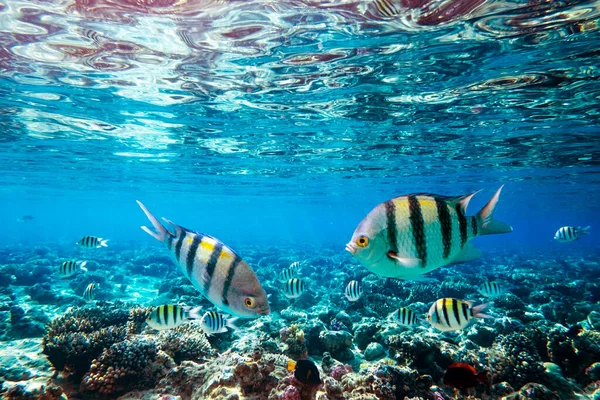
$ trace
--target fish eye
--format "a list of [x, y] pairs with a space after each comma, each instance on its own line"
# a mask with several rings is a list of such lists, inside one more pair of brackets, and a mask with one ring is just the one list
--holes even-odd
[[255, 304], [254, 298], [248, 297], [244, 300], [245, 305], [249, 308], [254, 308]]
[[368, 245], [369, 241], [368, 237], [364, 236], [360, 236], [356, 241], [356, 244], [360, 247], [365, 247]]

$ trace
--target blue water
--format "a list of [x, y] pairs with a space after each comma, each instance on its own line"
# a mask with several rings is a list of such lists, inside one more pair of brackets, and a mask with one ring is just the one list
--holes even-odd
[[[396, 3], [398, 15], [382, 16], [373, 1], [263, 0], [240, 1], [0, 0], [0, 220], [3, 247], [73, 244], [86, 234], [109, 239], [109, 244], [133, 249], [153, 245], [159, 255], [167, 251], [139, 228], [148, 222], [134, 200], [141, 200], [152, 212], [182, 225], [217, 237], [234, 248], [300, 249], [317, 257], [324, 248], [337, 249], [341, 255], [357, 224], [377, 204], [403, 194], [423, 192], [459, 196], [482, 189], [471, 202], [467, 215], [474, 215], [501, 185], [505, 184], [495, 217], [514, 226], [514, 233], [475, 239], [484, 254], [518, 255], [533, 261], [539, 253], [593, 258], [600, 245], [600, 71], [598, 57], [600, 7], [597, 1], [497, 1], [451, 0]], [[567, 245], [552, 240], [556, 230], [564, 225], [591, 226], [591, 235]], [[17, 222], [24, 214], [36, 217], [30, 222]], [[346, 254], [352, 268], [362, 268]]]

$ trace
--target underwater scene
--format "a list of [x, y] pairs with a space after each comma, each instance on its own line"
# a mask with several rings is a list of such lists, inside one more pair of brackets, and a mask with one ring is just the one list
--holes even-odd
[[515, 399], [600, 399], [600, 1], [573, 0], [0, 0], [0, 221], [0, 395], [4, 399], [236, 400]]

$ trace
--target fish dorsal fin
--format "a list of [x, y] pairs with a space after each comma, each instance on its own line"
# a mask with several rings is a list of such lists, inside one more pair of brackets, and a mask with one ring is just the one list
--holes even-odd
[[481, 190], [460, 197], [455, 200], [460, 204], [463, 215], [466, 215], [466, 211], [469, 204], [473, 196], [480, 192]]

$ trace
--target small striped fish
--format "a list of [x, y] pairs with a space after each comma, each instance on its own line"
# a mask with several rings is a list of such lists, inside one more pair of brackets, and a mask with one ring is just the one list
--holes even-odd
[[279, 280], [282, 282], [286, 282], [291, 279], [297, 277], [297, 270], [291, 267], [283, 269], [279, 276]]
[[94, 300], [95, 298], [97, 288], [101, 285], [94, 283], [90, 283], [86, 288], [83, 293], [83, 297], [86, 302], [90, 302]]
[[483, 312], [491, 303], [487, 303], [474, 307], [470, 301], [454, 299], [455, 298], [445, 298], [435, 301], [429, 310], [427, 319], [433, 327], [441, 331], [455, 331], [460, 330], [466, 327], [471, 319], [476, 318], [493, 318]]
[[299, 297], [303, 293], [306, 288], [305, 281], [301, 278], [294, 278], [287, 281], [283, 289], [283, 292], [286, 297], [293, 299]]
[[93, 236], [85, 236], [75, 244], [79, 245], [80, 247], [87, 248], [94, 248], [107, 247], [107, 239], [98, 238]]
[[219, 333], [223, 333], [227, 332], [227, 327], [237, 330], [237, 326], [234, 324], [237, 318], [226, 318], [225, 315], [212, 311], [205, 313], [202, 317], [201, 322], [201, 326], [204, 332], [209, 336], [213, 334]]
[[486, 282], [482, 284], [478, 290], [478, 292], [482, 295], [486, 297], [494, 297], [502, 295], [506, 291], [496, 282]]
[[344, 293], [347, 299], [352, 302], [358, 301], [363, 292], [363, 288], [359, 281], [355, 281], [357, 280], [352, 280], [347, 285]]
[[189, 307], [177, 305], [163, 305], [155, 308], [151, 313], [146, 321], [149, 326], [157, 330], [164, 330], [173, 328], [185, 324], [191, 319], [196, 319], [200, 317], [198, 313], [200, 307], [192, 309]]
[[479, 251], [469, 245], [469, 241], [477, 236], [512, 232], [512, 227], [493, 219], [493, 214], [499, 198], [502, 186], [487, 204], [474, 216], [466, 216], [465, 212], [469, 202], [475, 193], [459, 197], [448, 197], [426, 194], [417, 194], [398, 197], [380, 204], [369, 213], [357, 227], [350, 242], [346, 246], [346, 250], [359, 260], [370, 271], [382, 276], [403, 279], [411, 279], [451, 263], [471, 261], [481, 256]]
[[301, 266], [301, 262], [299, 261], [295, 261], [290, 264], [288, 268], [294, 270], [297, 274], [299, 271]]
[[589, 234], [590, 226], [584, 227], [576, 227], [566, 226], [561, 228], [555, 233], [554, 239], [558, 241], [563, 243], [570, 242], [577, 240], [586, 235]]
[[376, 9], [377, 9], [379, 13], [385, 17], [393, 17], [399, 15], [398, 7], [394, 5], [394, 0], [375, 0]]
[[416, 313], [411, 310], [407, 308], [400, 308], [393, 313], [392, 312], [391, 318], [397, 323], [402, 326], [411, 327], [416, 326], [420, 324], [419, 318], [418, 318]]
[[216, 238], [181, 227], [168, 220], [162, 219], [175, 229], [175, 234], [168, 231], [148, 210], [141, 202], [136, 201], [157, 231], [155, 233], [146, 226], [141, 227], [145, 232], [166, 245], [183, 273], [200, 293], [221, 310], [239, 317], [253, 318], [270, 313], [267, 296], [258, 279], [253, 271], [244, 260], [231, 249]]
[[59, 274], [64, 278], [73, 276], [80, 271], [88, 271], [85, 267], [87, 261], [68, 260], [68, 261], [63, 262], [60, 266], [59, 270]]

